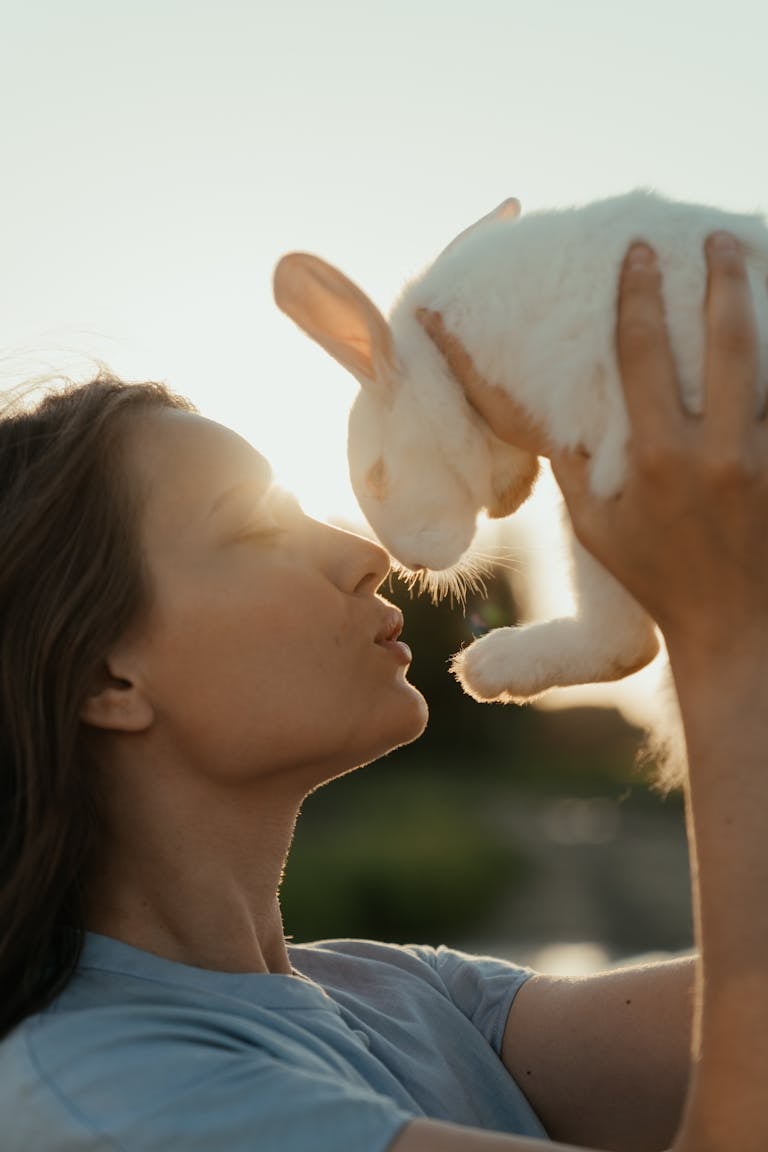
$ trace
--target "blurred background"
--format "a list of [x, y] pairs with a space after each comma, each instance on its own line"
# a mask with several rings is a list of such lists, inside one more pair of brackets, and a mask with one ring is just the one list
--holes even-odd
[[[521, 198], [524, 212], [582, 202], [644, 185], [672, 196], [762, 213], [768, 202], [765, 144], [755, 127], [768, 103], [765, 4], [733, 0], [726, 10], [689, 0], [648, 0], [641, 6], [606, 0], [323, 0], [0, 0], [0, 376], [4, 385], [50, 370], [88, 376], [100, 360], [127, 378], [162, 378], [261, 449], [310, 513], [365, 530], [347, 483], [344, 433], [355, 384], [274, 309], [271, 270], [283, 251], [306, 248], [341, 266], [386, 310], [405, 282], [459, 231], [509, 194]], [[449, 654], [488, 627], [563, 610], [567, 597], [554, 486], [548, 480], [510, 523], [481, 528], [482, 547], [504, 556], [483, 597], [461, 610], [410, 598], [395, 581], [390, 595], [403, 605], [415, 658], [411, 678], [428, 694], [433, 719], [423, 740], [308, 798], [283, 889], [288, 928], [298, 940], [341, 933], [484, 948], [560, 971], [583, 971], [637, 953], [683, 949], [691, 940], [686, 855], [680, 799], [655, 796], [636, 767], [643, 723], [659, 686], [657, 667], [613, 688], [556, 693], [534, 708], [481, 706], [464, 697], [446, 670]]]

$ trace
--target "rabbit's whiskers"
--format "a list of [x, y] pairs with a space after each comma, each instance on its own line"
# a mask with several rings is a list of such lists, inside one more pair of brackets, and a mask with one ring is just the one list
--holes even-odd
[[471, 555], [463, 558], [452, 567], [439, 571], [424, 570], [420, 571], [412, 571], [395, 561], [392, 566], [411, 593], [421, 594], [428, 593], [434, 605], [447, 597], [452, 608], [456, 602], [464, 608], [468, 594], [475, 593], [484, 596], [487, 592], [485, 581], [492, 573], [494, 563], [493, 559]]
[[521, 571], [523, 566], [520, 559], [520, 551], [513, 549], [493, 550], [488, 552], [472, 550], [471, 556], [487, 570], [484, 574], [489, 576], [490, 570], [499, 569], [515, 572]]

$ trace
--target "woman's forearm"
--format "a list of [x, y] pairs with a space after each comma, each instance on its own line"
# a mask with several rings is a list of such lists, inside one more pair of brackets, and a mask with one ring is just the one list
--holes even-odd
[[684, 1128], [685, 1147], [702, 1151], [731, 1149], [746, 1152], [768, 1149], [768, 849], [768, 677], [766, 670], [768, 637], [755, 632], [737, 650], [734, 637], [723, 636], [718, 655], [671, 651], [688, 750], [689, 772], [687, 802], [696, 928], [701, 957], [693, 1059], [693, 1074]]

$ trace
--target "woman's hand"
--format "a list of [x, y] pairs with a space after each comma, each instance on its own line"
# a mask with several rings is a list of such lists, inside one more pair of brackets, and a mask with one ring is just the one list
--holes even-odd
[[653, 253], [642, 245], [630, 251], [622, 271], [617, 324], [617, 352], [631, 428], [625, 485], [617, 499], [605, 502], [594, 497], [588, 485], [588, 460], [578, 453], [552, 452], [552, 465], [580, 539], [658, 621], [670, 646], [684, 645], [705, 659], [716, 658], [728, 646], [768, 635], [768, 426], [757, 405], [758, 357], [754, 310], [742, 252], [731, 236], [717, 235], [707, 243], [708, 275], [703, 415], [691, 416], [682, 407], [676, 369], [665, 326], [660, 277]]
[[624, 264], [619, 287], [616, 347], [631, 427], [625, 487], [616, 499], [607, 502], [591, 494], [588, 456], [557, 449], [504, 390], [481, 379], [461, 343], [443, 329], [439, 314], [424, 313], [421, 320], [464, 388], [470, 401], [500, 438], [549, 456], [579, 539], [657, 620], [669, 645], [693, 647], [704, 660], [722, 652], [723, 647], [768, 637], [768, 426], [757, 409], [758, 359], [754, 312], [743, 256], [736, 242], [729, 236], [716, 236], [707, 245], [706, 345], [703, 416], [692, 416], [682, 409], [676, 368], [666, 329], [660, 277], [654, 254], [642, 244], [631, 249]]

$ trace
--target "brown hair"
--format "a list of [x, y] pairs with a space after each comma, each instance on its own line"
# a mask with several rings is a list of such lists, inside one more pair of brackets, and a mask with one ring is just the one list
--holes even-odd
[[122, 443], [128, 417], [156, 408], [195, 409], [191, 403], [157, 383], [128, 384], [103, 372], [87, 384], [60, 386], [31, 408], [10, 404], [0, 416], [0, 990], [0, 1037], [62, 990], [77, 964], [84, 933], [83, 880], [95, 836], [96, 825], [80, 711], [112, 645], [141, 612], [148, 598], [137, 528], [140, 499], [121, 465]]

